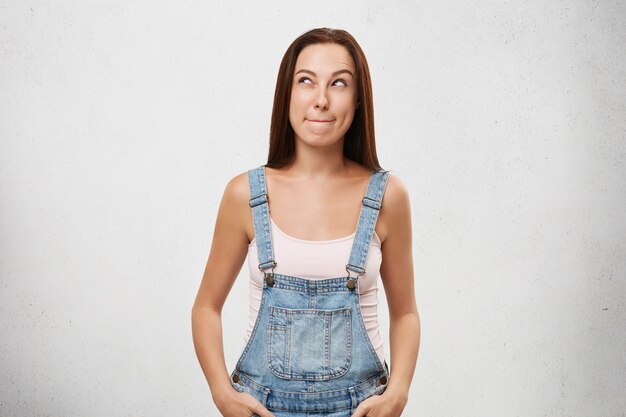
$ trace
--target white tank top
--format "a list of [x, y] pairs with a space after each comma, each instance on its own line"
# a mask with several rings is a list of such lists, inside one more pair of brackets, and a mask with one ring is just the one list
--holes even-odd
[[[303, 240], [285, 234], [274, 222], [270, 217], [274, 253], [277, 265], [274, 269], [275, 273], [300, 277], [312, 280], [316, 280], [346, 276], [345, 261], [349, 257], [355, 233], [338, 239], [319, 241]], [[376, 232], [374, 231], [370, 244], [365, 266], [366, 273], [359, 277], [360, 301], [362, 316], [370, 340], [380, 359], [382, 364], [385, 359], [385, 350], [383, 341], [379, 333], [377, 306], [378, 281], [382, 259], [381, 243]], [[250, 337], [257, 318], [261, 300], [263, 287], [263, 273], [259, 270], [256, 243], [256, 236], [248, 246], [248, 265], [250, 273], [249, 298], [249, 325], [244, 337], [244, 346]]]

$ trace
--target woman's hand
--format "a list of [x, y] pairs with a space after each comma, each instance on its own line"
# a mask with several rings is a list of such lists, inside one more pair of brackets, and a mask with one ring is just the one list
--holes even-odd
[[374, 395], [368, 398], [359, 404], [351, 417], [400, 417], [407, 402], [407, 397], [388, 390], [379, 395]]
[[225, 393], [221, 395], [219, 399], [215, 399], [213, 400], [223, 417], [249, 417], [253, 416], [266, 417], [276, 417], [253, 396], [246, 392], [239, 392], [233, 388], [231, 388]]

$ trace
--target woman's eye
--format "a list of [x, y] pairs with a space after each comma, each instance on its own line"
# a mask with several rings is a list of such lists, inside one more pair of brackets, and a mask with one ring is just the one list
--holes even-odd
[[[311, 81], [310, 78], [306, 77], [302, 77], [298, 79], [298, 83], [302, 83], [305, 80]], [[348, 85], [347, 84], [343, 79], [338, 79], [337, 81], [336, 79], [334, 83], [338, 83], [336, 82], [342, 83], [344, 87]]]

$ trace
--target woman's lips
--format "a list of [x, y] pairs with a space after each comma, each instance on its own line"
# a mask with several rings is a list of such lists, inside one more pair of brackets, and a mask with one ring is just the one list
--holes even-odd
[[317, 119], [305, 119], [306, 122], [308, 122], [308, 128], [311, 132], [319, 134], [326, 134], [332, 130], [332, 125], [336, 119], [329, 120]]

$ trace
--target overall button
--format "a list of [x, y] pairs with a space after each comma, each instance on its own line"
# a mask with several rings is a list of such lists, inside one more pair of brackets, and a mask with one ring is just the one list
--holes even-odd
[[237, 374], [234, 374], [232, 378], [233, 382], [235, 383], [239, 383], [239, 378]]
[[269, 274], [266, 278], [267, 284], [271, 287], [273, 287], [274, 283], [274, 278], [270, 275]]
[[377, 385], [385, 385], [387, 382], [387, 378], [388, 377], [384, 376], [379, 380], [379, 384]]
[[351, 289], [355, 288], [355, 281], [353, 279], [349, 279], [347, 282], [347, 287]]

